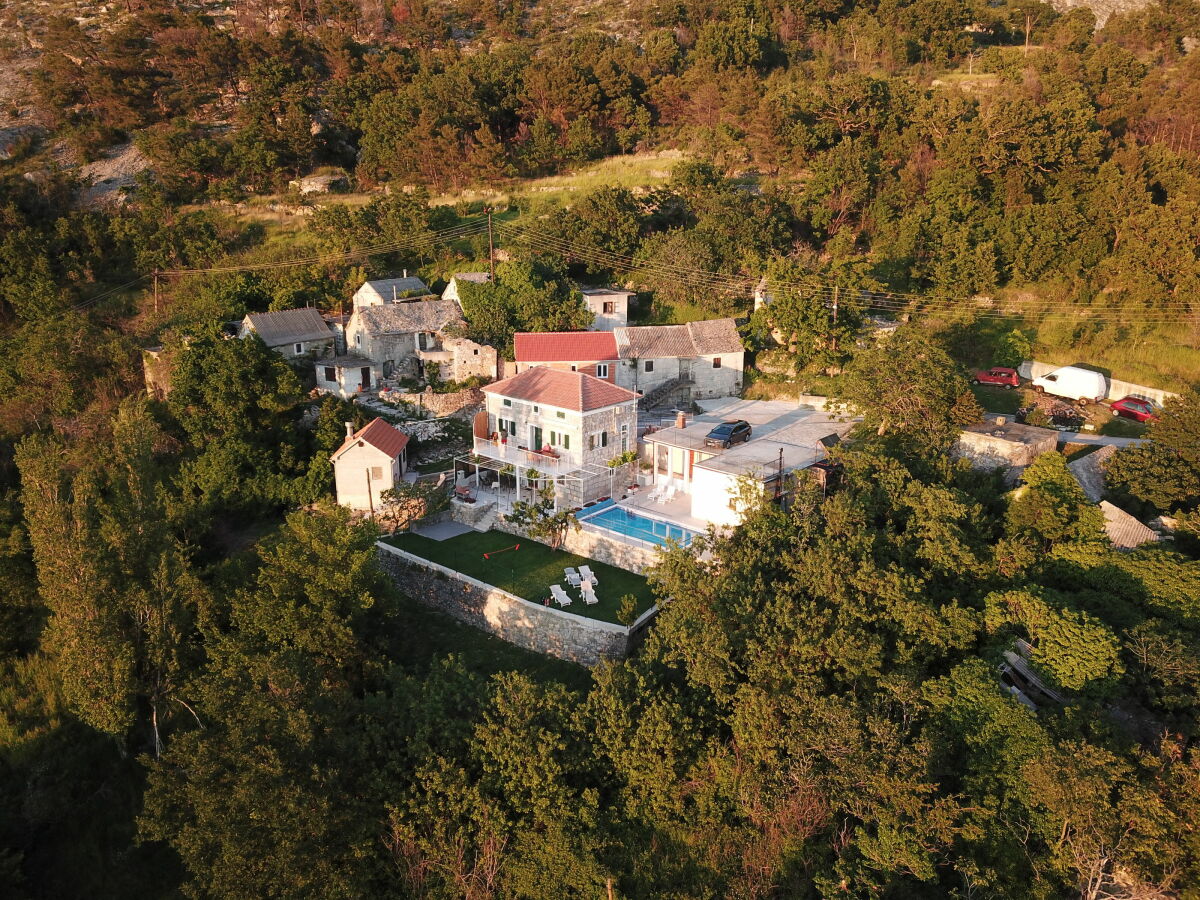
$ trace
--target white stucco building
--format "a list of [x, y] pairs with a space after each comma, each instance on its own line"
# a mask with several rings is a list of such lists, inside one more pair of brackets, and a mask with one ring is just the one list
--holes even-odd
[[585, 302], [594, 317], [592, 330], [603, 331], [611, 331], [618, 327], [628, 325], [630, 301], [636, 292], [606, 287], [584, 286], [580, 288]]
[[507, 470], [520, 485], [531, 470], [554, 481], [560, 502], [574, 506], [609, 494], [613, 487], [614, 469], [608, 464], [623, 453], [636, 449], [637, 395], [616, 385], [583, 373], [537, 366], [500, 382], [485, 386], [486, 408], [475, 417], [473, 448], [475, 456], [485, 458], [491, 471]]
[[380, 418], [376, 418], [356, 433], [348, 422], [347, 435], [343, 444], [331, 457], [338, 503], [356, 510], [377, 511], [382, 507], [381, 495], [402, 480], [407, 467], [406, 448], [410, 438]]
[[270, 348], [288, 358], [298, 358], [323, 354], [332, 351], [336, 335], [318, 310], [309, 307], [269, 312], [247, 314], [239, 326], [238, 337], [244, 339], [256, 334]]
[[[644, 458], [651, 463], [652, 493], [672, 489], [672, 501], [658, 506], [657, 513], [667, 518], [674, 517], [691, 527], [708, 525], [731, 526], [740, 523], [744, 510], [739, 502], [743, 483], [765, 496], [784, 489], [780, 476], [826, 460], [829, 448], [837, 444], [854, 423], [816, 410], [781, 401], [728, 400], [703, 402], [705, 413], [644, 436]], [[725, 449], [705, 447], [705, 438], [718, 423], [738, 420], [749, 421], [753, 430], [750, 441]]]

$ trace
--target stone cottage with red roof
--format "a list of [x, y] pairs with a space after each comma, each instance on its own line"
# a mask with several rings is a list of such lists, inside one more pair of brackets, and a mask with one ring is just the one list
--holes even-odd
[[487, 406], [474, 419], [474, 454], [487, 460], [483, 468], [510, 473], [528, 488], [528, 472], [533, 471], [556, 484], [556, 492], [562, 501], [573, 506], [611, 494], [615, 470], [608, 463], [628, 451], [636, 450], [637, 394], [581, 371], [538, 366], [483, 388]]
[[612, 331], [579, 331], [568, 332], [515, 333], [514, 338], [514, 356], [518, 374], [534, 367], [543, 366], [569, 371], [578, 371], [615, 384], [619, 360], [616, 337]]
[[378, 417], [355, 433], [351, 423], [346, 423], [347, 435], [342, 446], [331, 456], [338, 503], [351, 509], [368, 511], [373, 514], [382, 507], [381, 495], [401, 481], [407, 468], [406, 448], [410, 438], [382, 419]]

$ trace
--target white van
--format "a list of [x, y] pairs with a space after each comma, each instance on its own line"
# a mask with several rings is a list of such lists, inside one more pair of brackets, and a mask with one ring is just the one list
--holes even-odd
[[1034, 379], [1032, 383], [1034, 390], [1077, 401], [1082, 405], [1093, 402], [1098, 403], [1104, 399], [1107, 393], [1105, 377], [1102, 373], [1071, 366], [1060, 368]]

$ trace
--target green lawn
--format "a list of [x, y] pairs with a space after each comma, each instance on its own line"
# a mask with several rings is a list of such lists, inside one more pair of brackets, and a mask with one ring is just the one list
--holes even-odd
[[985, 411], [1006, 414], [1015, 414], [1021, 404], [1021, 392], [1017, 390], [1009, 390], [1001, 387], [980, 384], [970, 387], [976, 398]]
[[[555, 551], [542, 544], [498, 531], [473, 532], [440, 542], [412, 534], [397, 535], [384, 540], [399, 548], [539, 604], [549, 597], [551, 584], [562, 584], [574, 601], [568, 610], [579, 615], [615, 623], [620, 598], [628, 593], [636, 596], [639, 615], [654, 604], [654, 597], [645, 578], [615, 567], [563, 551]], [[584, 605], [576, 589], [565, 587], [564, 567], [577, 567], [581, 564], [589, 565], [600, 581], [595, 591], [601, 602], [593, 606]], [[489, 559], [483, 555], [517, 545], [519, 549], [497, 553]]]

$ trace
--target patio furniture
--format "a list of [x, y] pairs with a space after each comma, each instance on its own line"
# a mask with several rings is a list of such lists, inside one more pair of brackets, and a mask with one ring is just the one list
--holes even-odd
[[470, 488], [464, 485], [455, 487], [454, 492], [455, 498], [461, 502], [470, 503], [475, 503], [475, 498], [471, 493]]
[[661, 505], [668, 503], [673, 500], [676, 494], [676, 487], [672, 484], [668, 484], [658, 497], [656, 502]]
[[560, 585], [555, 584], [550, 587], [551, 595], [560, 607], [567, 607], [573, 602], [571, 598]]
[[573, 567], [568, 567], [564, 569], [564, 575], [569, 585], [575, 587], [579, 587], [581, 582], [580, 574]]
[[584, 581], [581, 586], [581, 594], [584, 604], [591, 605], [597, 604], [599, 600], [596, 594], [592, 583]]
[[579, 573], [583, 580], [591, 585], [598, 585], [598, 578], [590, 568], [588, 565], [581, 565], [579, 568]]

